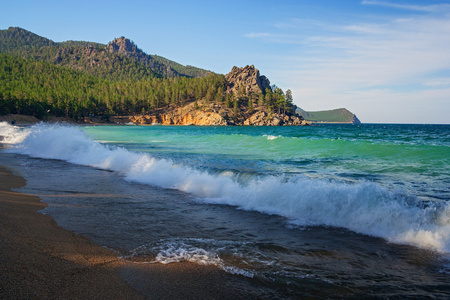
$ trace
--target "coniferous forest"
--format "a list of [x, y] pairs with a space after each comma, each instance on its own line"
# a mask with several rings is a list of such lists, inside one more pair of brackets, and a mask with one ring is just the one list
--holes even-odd
[[292, 95], [289, 89], [286, 93], [274, 86], [258, 93], [249, 93], [242, 89], [235, 93], [226, 93], [227, 82], [224, 75], [189, 66], [184, 66], [157, 55], [151, 56], [146, 54], [131, 41], [122, 37], [106, 45], [94, 43], [72, 41], [57, 43], [20, 28], [11, 27], [6, 30], [0, 30], [0, 114], [20, 114], [33, 115], [40, 119], [44, 119], [49, 116], [67, 117], [77, 119], [92, 115], [105, 117], [123, 115], [147, 114], [157, 109], [182, 106], [200, 100], [206, 103], [215, 103], [231, 109], [251, 111], [261, 106], [270, 112], [286, 113], [292, 107]]

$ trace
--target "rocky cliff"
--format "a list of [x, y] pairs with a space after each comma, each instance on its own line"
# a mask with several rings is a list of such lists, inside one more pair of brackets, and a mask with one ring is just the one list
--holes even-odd
[[230, 73], [228, 73], [225, 77], [228, 83], [227, 88], [228, 93], [232, 92], [237, 94], [241, 86], [244, 87], [246, 93], [264, 93], [267, 87], [270, 89], [270, 82], [265, 76], [261, 76], [258, 69], [256, 69], [253, 65], [249, 66], [248, 65], [242, 68], [233, 67]]
[[157, 73], [162, 74], [167, 77], [172, 77], [185, 76], [172, 68], [171, 66], [160, 63], [151, 56], [146, 54], [140, 49], [130, 40], [122, 36], [111, 41], [105, 48], [107, 52], [112, 53], [118, 53], [133, 59], [139, 63], [144, 65], [148, 67]]
[[131, 123], [139, 125], [174, 125], [225, 126], [233, 125], [240, 126], [244, 125], [257, 126], [294, 126], [311, 125], [311, 123], [296, 115], [292, 114], [282, 114], [274, 113], [270, 114], [263, 110], [257, 110], [252, 112], [242, 111], [236, 115], [232, 109], [212, 103], [208, 104], [204, 101], [199, 101], [197, 104], [191, 103], [183, 107], [177, 108], [167, 108], [148, 115], [121, 116], [117, 117], [111, 117], [110, 121], [121, 124]]
[[116, 52], [125, 55], [129, 56], [136, 55], [143, 53], [140, 49], [138, 49], [134, 43], [133, 43], [128, 39], [122, 36], [123, 37], [117, 38], [112, 41], [106, 46], [106, 50], [111, 53]]
[[[235, 125], [240, 126], [244, 125], [255, 126], [299, 126], [312, 124], [294, 112], [297, 106], [290, 104], [291, 107], [285, 107], [282, 113], [281, 109], [274, 111], [267, 105], [259, 105], [257, 100], [258, 96], [263, 96], [267, 92], [271, 93], [270, 82], [265, 76], [261, 76], [258, 70], [253, 65], [240, 68], [233, 66], [231, 72], [224, 76], [226, 83], [224, 89], [226, 94], [225, 98], [233, 100], [233, 105], [225, 101], [221, 102], [213, 102], [203, 99], [192, 102], [181, 107], [173, 106], [169, 106], [156, 110], [149, 114], [129, 116], [111, 117], [110, 120], [116, 123], [132, 123], [141, 125], [148, 124], [173, 125], [215, 125], [220, 126]], [[129, 45], [123, 45], [123, 47], [129, 47]], [[113, 51], [121, 51], [117, 49]]]

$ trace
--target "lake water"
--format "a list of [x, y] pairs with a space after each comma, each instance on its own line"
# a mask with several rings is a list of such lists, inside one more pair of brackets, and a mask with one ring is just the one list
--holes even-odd
[[22, 191], [38, 195], [49, 205], [43, 212], [50, 215], [63, 227], [89, 237], [99, 244], [114, 249], [128, 261], [152, 263], [174, 263], [186, 261], [215, 266], [235, 276], [243, 276], [288, 297], [310, 296], [351, 298], [367, 295], [378, 297], [426, 297], [449, 298], [450, 291], [450, 125], [398, 125], [376, 124], [348, 125], [326, 125], [303, 127], [206, 127], [184, 126], [89, 126], [81, 127], [39, 124], [31, 127], [19, 127], [0, 122], [0, 133], [8, 147], [2, 151], [12, 158], [27, 180], [27, 185]]

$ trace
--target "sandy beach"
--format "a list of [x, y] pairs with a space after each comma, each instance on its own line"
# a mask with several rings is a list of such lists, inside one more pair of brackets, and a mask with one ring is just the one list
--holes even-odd
[[240, 299], [270, 298], [277, 297], [271, 289], [265, 289], [245, 278], [228, 274], [212, 266], [201, 266], [193, 263], [161, 264], [137, 264], [124, 261], [118, 258], [116, 253], [93, 243], [89, 238], [61, 229], [50, 216], [37, 212], [47, 206], [36, 196], [19, 193], [12, 190], [25, 185], [25, 179], [14, 174], [15, 170], [0, 165], [0, 241], [0, 294], [2, 299], [143, 299]]
[[0, 292], [2, 299], [68, 298], [89, 299], [103, 298], [114, 299], [142, 299], [140, 295], [121, 280], [117, 270], [123, 263], [117, 257], [115, 253], [99, 246], [82, 236], [64, 230], [57, 226], [52, 218], [37, 212], [46, 206], [37, 197], [11, 191], [11, 188], [18, 188], [26, 184], [23, 178], [14, 175], [4, 167], [0, 166], [0, 241]]

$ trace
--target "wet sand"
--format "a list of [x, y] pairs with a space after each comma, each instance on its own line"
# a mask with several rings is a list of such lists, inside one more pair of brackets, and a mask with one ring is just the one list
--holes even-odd
[[228, 274], [212, 266], [201, 266], [190, 263], [179, 263], [166, 265], [158, 264], [139, 264], [126, 262], [118, 258], [115, 252], [97, 245], [86, 237], [61, 229], [51, 217], [37, 212], [46, 207], [46, 203], [41, 203], [38, 197], [11, 191], [27, 184], [23, 178], [12, 173], [15, 171], [0, 165], [0, 298], [7, 299], [130, 299], [234, 299], [278, 298], [272, 289], [264, 287], [249, 279]]
[[2, 299], [72, 298], [96, 299], [100, 298], [119, 299], [143, 299], [138, 293], [122, 281], [117, 271], [124, 263], [119, 260], [114, 252], [101, 247], [84, 237], [64, 230], [56, 225], [52, 218], [37, 212], [45, 207], [38, 197], [14, 192], [10, 188], [19, 188], [25, 184], [24, 179], [15, 175], [0, 165], [0, 293]]

